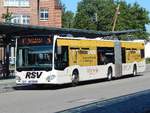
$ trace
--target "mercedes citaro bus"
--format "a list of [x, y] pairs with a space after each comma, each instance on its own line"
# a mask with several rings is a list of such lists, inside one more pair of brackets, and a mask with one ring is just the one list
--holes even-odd
[[76, 84], [80, 81], [84, 81], [97, 79], [106, 78], [110, 80], [114, 77], [119, 77], [127, 75], [136, 75], [141, 72], [145, 71], [144, 47], [144, 41], [129, 41], [111, 40], [107, 40], [99, 38], [92, 38], [92, 39], [80, 37], [72, 37], [53, 35], [55, 36], [36, 36], [20, 37], [16, 42], [16, 83], [19, 84], [60, 84], [71, 83]]

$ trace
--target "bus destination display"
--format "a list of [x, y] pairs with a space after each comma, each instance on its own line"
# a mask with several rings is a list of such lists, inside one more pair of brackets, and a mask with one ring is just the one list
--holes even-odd
[[50, 37], [25, 37], [27, 38], [22, 38], [18, 39], [18, 45], [44, 45], [42, 44], [47, 45], [52, 44], [52, 38]]

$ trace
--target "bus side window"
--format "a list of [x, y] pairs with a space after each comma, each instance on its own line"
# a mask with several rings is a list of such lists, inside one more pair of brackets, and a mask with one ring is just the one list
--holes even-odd
[[[98, 57], [97, 58], [98, 65], [104, 65], [105, 64], [105, 61], [106, 59], [105, 59], [104, 53], [102, 53], [102, 50], [100, 48], [97, 49], [97, 55]], [[105, 59], [105, 60], [104, 60]]]
[[68, 60], [68, 47], [66, 46], [60, 46], [62, 47], [58, 47], [57, 50], [55, 57], [55, 68], [59, 70], [63, 70], [69, 65]]
[[124, 48], [122, 48], [122, 63], [126, 63], [126, 49]]
[[145, 57], [144, 49], [142, 49], [140, 50], [141, 58], [143, 58]]
[[114, 48], [108, 47], [102, 47], [97, 49], [98, 59], [98, 65], [104, 65], [110, 63], [114, 63]]
[[[62, 61], [68, 64], [68, 47], [66, 46], [62, 46]], [[67, 66], [68, 66], [68, 65], [67, 64]]]

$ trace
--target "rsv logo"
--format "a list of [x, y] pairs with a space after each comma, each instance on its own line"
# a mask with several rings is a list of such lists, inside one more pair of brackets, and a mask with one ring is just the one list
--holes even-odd
[[29, 79], [32, 78], [40, 78], [42, 74], [42, 72], [27, 72], [26, 75], [25, 79], [26, 77], [26, 79], [29, 78]]

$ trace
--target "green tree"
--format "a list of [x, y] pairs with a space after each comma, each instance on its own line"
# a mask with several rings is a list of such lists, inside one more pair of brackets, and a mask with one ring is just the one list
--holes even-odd
[[150, 19], [148, 15], [150, 13], [147, 11], [145, 10], [147, 9], [140, 7], [140, 5], [136, 3], [132, 4], [134, 5], [128, 4], [126, 2], [122, 2], [120, 6], [120, 14], [118, 18], [118, 20], [116, 26], [116, 30], [120, 30], [133, 29], [140, 29], [144, 31], [142, 32], [137, 33], [133, 36], [140, 38], [145, 38], [145, 40], [148, 36], [148, 32], [147, 34], [145, 25], [150, 23]]
[[75, 15], [74, 26], [75, 28], [88, 29], [93, 30], [110, 31], [112, 27], [112, 21], [114, 14], [115, 10], [115, 6], [113, 0], [81, 0], [81, 2], [79, 2], [76, 16]]
[[82, 29], [86, 29], [102, 31], [111, 31], [112, 29], [114, 18], [115, 13], [117, 5], [120, 4], [120, 13], [117, 20], [115, 30], [117, 31], [131, 29], [140, 29], [144, 31], [145, 32], [139, 33], [133, 36], [135, 36], [144, 38], [148, 37], [147, 36], [145, 25], [150, 23], [150, 19], [148, 15], [148, 11], [140, 6], [140, 5], [136, 3], [132, 5], [125, 2], [120, 2], [112, 0], [81, 0], [78, 4], [77, 12], [74, 21], [74, 27], [77, 28]]
[[65, 28], [72, 28], [73, 26], [74, 17], [74, 13], [70, 11], [66, 11], [66, 9], [64, 5], [63, 4], [62, 13], [62, 27]]
[[6, 13], [3, 13], [2, 15], [2, 19], [4, 19], [6, 23], [10, 23], [12, 18], [12, 14], [13, 13], [9, 12], [9, 8], [8, 7]]

